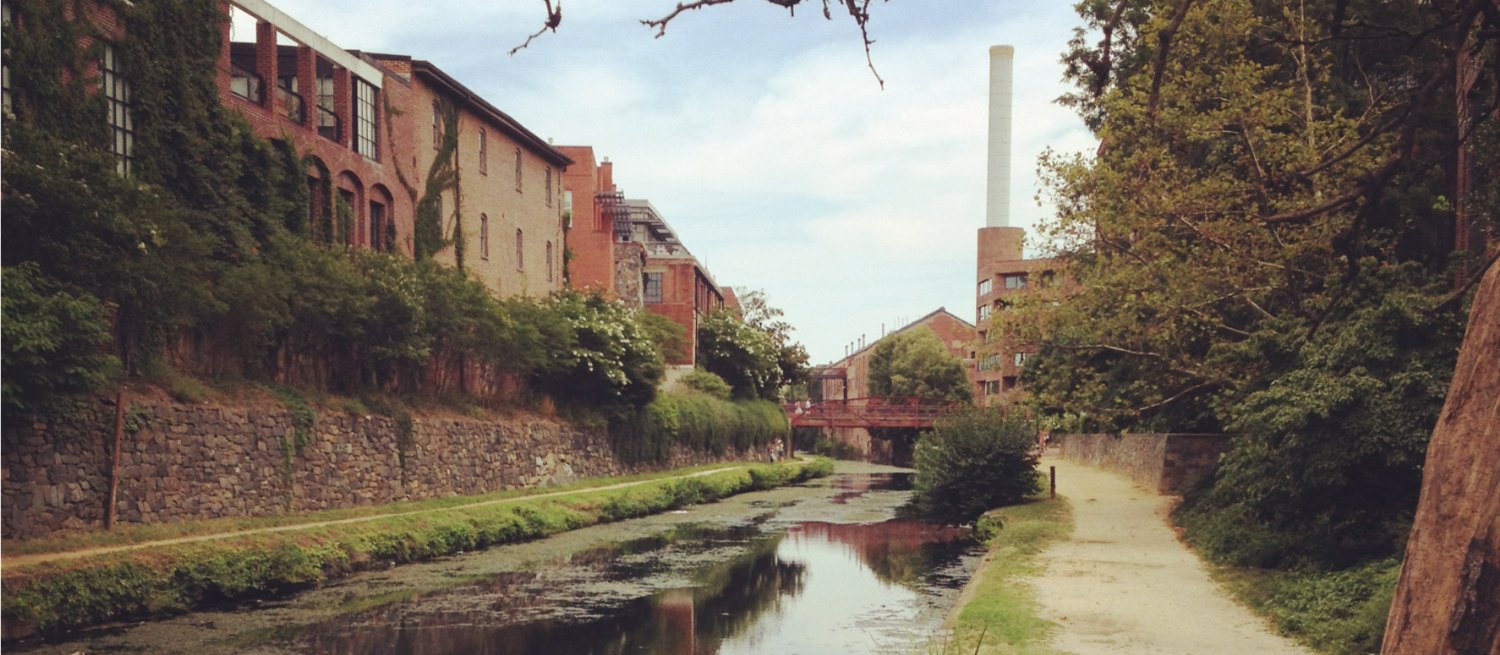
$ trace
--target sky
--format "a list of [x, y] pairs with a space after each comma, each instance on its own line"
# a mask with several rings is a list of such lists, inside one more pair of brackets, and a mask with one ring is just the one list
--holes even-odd
[[795, 15], [761, 0], [743, 0], [680, 15], [660, 39], [638, 21], [669, 14], [677, 0], [568, 0], [561, 25], [512, 57], [506, 54], [544, 22], [542, 0], [426, 0], [271, 0], [274, 5], [343, 48], [402, 54], [430, 61], [544, 138], [560, 145], [587, 145], [614, 163], [614, 180], [627, 197], [648, 199], [721, 285], [765, 292], [770, 305], [780, 308], [816, 364], [833, 362], [862, 337], [869, 342], [942, 306], [971, 323], [975, 318], [976, 232], [984, 225], [989, 46], [1015, 45], [1011, 223], [1032, 234], [1049, 211], [1035, 171], [1038, 154], [1048, 147], [1061, 153], [1093, 153], [1097, 143], [1072, 111], [1053, 102], [1067, 91], [1059, 59], [1079, 18], [1060, 0], [897, 0], [871, 3], [872, 55], [885, 89], [868, 69], [858, 29], [846, 16], [824, 21], [820, 4], [811, 1]]

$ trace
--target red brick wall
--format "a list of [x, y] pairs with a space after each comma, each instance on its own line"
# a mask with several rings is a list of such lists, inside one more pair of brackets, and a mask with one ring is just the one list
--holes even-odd
[[601, 186], [601, 170], [596, 162], [592, 146], [559, 146], [558, 149], [575, 162], [562, 173], [562, 185], [564, 190], [572, 193], [573, 210], [572, 227], [566, 238], [574, 256], [569, 265], [571, 286], [578, 289], [597, 290], [612, 296], [616, 287], [612, 225], [598, 214], [600, 210], [595, 201], [595, 194], [606, 189]]

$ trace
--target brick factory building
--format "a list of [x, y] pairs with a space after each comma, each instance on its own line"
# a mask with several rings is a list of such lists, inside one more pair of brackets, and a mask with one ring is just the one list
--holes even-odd
[[641, 301], [647, 310], [666, 316], [685, 329], [689, 347], [683, 358], [667, 364], [678, 366], [693, 366], [697, 351], [696, 331], [699, 318], [725, 305], [723, 293], [708, 271], [684, 246], [673, 229], [647, 200], [624, 200], [627, 211], [630, 242], [642, 246], [645, 258], [641, 274]]

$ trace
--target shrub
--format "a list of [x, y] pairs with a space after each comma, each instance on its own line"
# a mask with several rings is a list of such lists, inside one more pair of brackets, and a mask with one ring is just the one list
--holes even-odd
[[971, 522], [991, 508], [1016, 503], [1040, 489], [1036, 454], [1037, 426], [1032, 422], [998, 408], [977, 408], [958, 412], [943, 419], [917, 442], [915, 453], [915, 493], [917, 506], [932, 519], [956, 524]]
[[722, 400], [728, 400], [732, 391], [730, 385], [720, 376], [700, 368], [683, 376], [679, 381], [682, 386]]

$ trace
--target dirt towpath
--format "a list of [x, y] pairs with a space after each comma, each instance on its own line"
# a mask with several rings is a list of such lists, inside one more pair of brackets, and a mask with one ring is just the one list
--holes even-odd
[[1042, 617], [1059, 625], [1050, 644], [1055, 649], [1076, 655], [1109, 654], [1169, 655], [1174, 654], [1302, 654], [1311, 652], [1274, 633], [1265, 621], [1232, 600], [1211, 579], [1203, 563], [1178, 540], [1166, 520], [1169, 499], [1141, 489], [1123, 477], [1051, 456], [1044, 458], [1041, 466], [1056, 466], [1058, 493], [1067, 497], [1073, 508], [1076, 529], [1068, 540], [1055, 544], [1039, 555], [1044, 572], [1031, 582], [1037, 591]]

